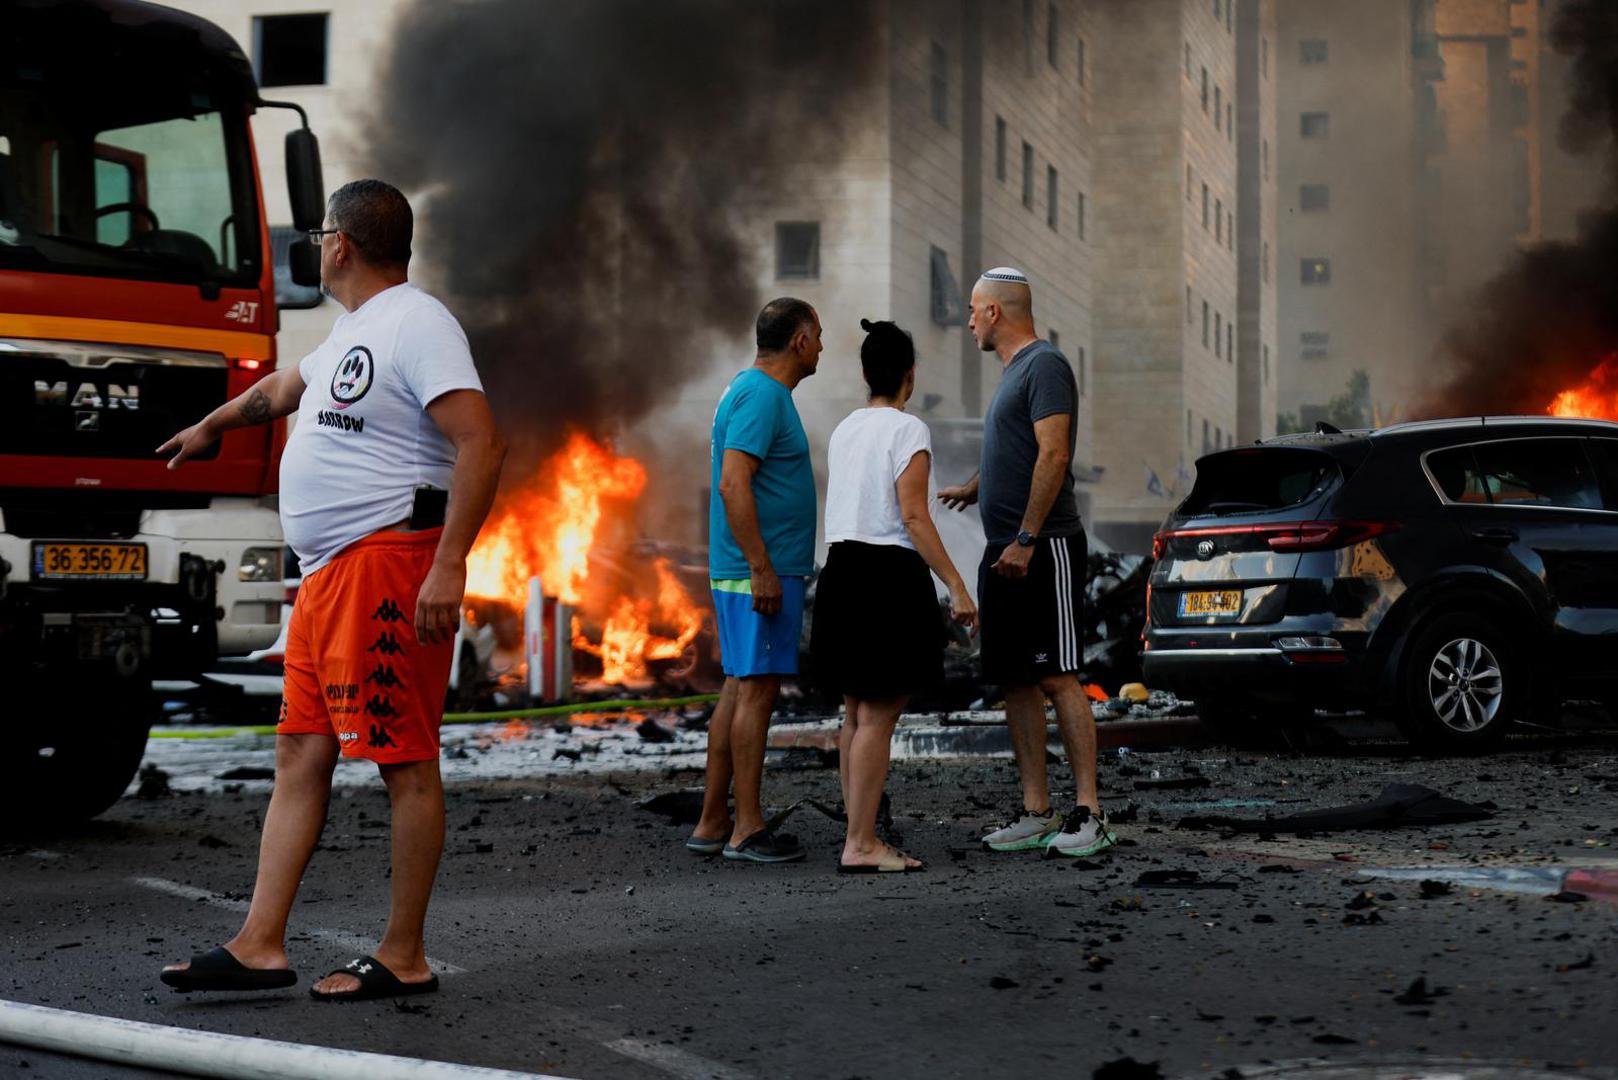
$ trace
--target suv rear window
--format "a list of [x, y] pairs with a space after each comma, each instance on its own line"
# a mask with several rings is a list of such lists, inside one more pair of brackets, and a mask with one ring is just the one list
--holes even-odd
[[1291, 448], [1241, 449], [1214, 455], [1199, 462], [1195, 486], [1178, 513], [1185, 515], [1211, 516], [1252, 513], [1286, 508], [1304, 503], [1341, 475], [1336, 460], [1320, 451]]
[[1428, 456], [1428, 467], [1446, 498], [1454, 503], [1601, 509], [1603, 505], [1599, 484], [1579, 440], [1571, 438], [1516, 439], [1434, 452]]

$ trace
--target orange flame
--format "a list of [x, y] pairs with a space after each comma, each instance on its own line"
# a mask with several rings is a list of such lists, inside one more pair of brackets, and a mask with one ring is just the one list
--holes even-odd
[[486, 527], [468, 558], [467, 595], [512, 599], [520, 605], [526, 600], [528, 578], [540, 576], [544, 593], [574, 606], [581, 602], [589, 575], [588, 557], [603, 516], [603, 500], [633, 500], [641, 494], [646, 482], [645, 470], [635, 459], [620, 457], [577, 432], [543, 469], [539, 478], [506, 502], [498, 520]]
[[646, 472], [636, 460], [618, 455], [576, 432], [529, 483], [502, 501], [468, 558], [467, 595], [504, 599], [520, 608], [526, 604], [529, 578], [539, 576], [544, 592], [601, 621], [600, 642], [592, 642], [584, 631], [584, 618], [574, 617], [573, 648], [602, 658], [603, 682], [618, 685], [647, 678], [647, 661], [678, 659], [703, 628], [703, 612], [686, 593], [665, 558], [654, 562], [655, 580], [631, 581], [626, 591], [592, 582], [589, 556], [609, 521], [627, 520], [631, 504], [645, 490]]
[[1564, 390], [1557, 394], [1546, 410], [1551, 416], [1613, 420], [1618, 419], [1618, 354], [1612, 354], [1603, 359], [1579, 386]]

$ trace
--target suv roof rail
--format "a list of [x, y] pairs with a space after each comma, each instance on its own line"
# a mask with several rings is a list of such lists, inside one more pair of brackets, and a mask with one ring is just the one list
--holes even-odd
[[1586, 425], [1611, 429], [1618, 426], [1614, 421], [1592, 418], [1525, 414], [1521, 415], [1481, 415], [1400, 422], [1373, 431], [1374, 436], [1396, 433], [1449, 428], [1484, 427], [1491, 425], [1515, 424], [1554, 425]]

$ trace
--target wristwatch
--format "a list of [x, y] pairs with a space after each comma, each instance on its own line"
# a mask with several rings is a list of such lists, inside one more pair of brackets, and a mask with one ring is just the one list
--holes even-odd
[[1019, 546], [1026, 547], [1030, 547], [1034, 545], [1036, 538], [1034, 534], [1026, 530], [1020, 530], [1016, 537], [1016, 542]]

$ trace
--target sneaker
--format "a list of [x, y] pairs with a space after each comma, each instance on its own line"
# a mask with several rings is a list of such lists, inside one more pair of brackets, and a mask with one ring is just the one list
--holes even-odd
[[769, 827], [754, 833], [735, 846], [725, 845], [722, 852], [723, 858], [733, 861], [746, 861], [764, 863], [777, 863], [801, 860], [807, 854], [792, 834], [776, 834]]
[[1040, 815], [1024, 809], [1019, 812], [1004, 826], [984, 836], [981, 842], [986, 849], [998, 852], [1012, 852], [1042, 848], [1059, 830], [1062, 821], [1051, 809]]
[[1065, 816], [1060, 831], [1050, 839], [1045, 848], [1045, 857], [1083, 857], [1095, 854], [1115, 844], [1118, 840], [1111, 830], [1104, 811], [1093, 812], [1088, 806], [1077, 805]]

